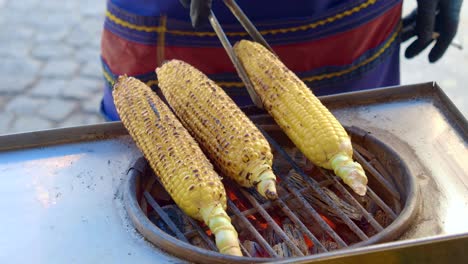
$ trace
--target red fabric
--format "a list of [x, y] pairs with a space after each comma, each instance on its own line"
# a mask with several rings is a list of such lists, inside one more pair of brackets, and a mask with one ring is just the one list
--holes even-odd
[[114, 74], [127, 74], [132, 76], [135, 75], [145, 74], [154, 70], [156, 66], [157, 56], [157, 46], [149, 46], [127, 41], [120, 37], [105, 29], [104, 28], [101, 44], [101, 55]]
[[[272, 47], [289, 69], [298, 72], [309, 71], [322, 66], [329, 65], [340, 66], [349, 64], [368, 50], [376, 47], [388, 38], [395, 26], [400, 22], [401, 14], [401, 3], [377, 18], [357, 28], [321, 39], [297, 44], [279, 45]], [[151, 72], [156, 68], [156, 46], [148, 46], [126, 41], [104, 29], [102, 44], [102, 54], [104, 59], [114, 73], [136, 75]], [[183, 47], [165, 46], [165, 59], [179, 59], [188, 62], [206, 74], [222, 73], [235, 71], [226, 53], [223, 48], [203, 47]]]
[[277, 46], [273, 49], [282, 60], [292, 71], [299, 72], [309, 71], [325, 65], [341, 66], [350, 64], [369, 50], [376, 47], [389, 37], [396, 25], [400, 22], [401, 14], [401, 5], [398, 5], [393, 8], [381, 16], [355, 29], [311, 42]]

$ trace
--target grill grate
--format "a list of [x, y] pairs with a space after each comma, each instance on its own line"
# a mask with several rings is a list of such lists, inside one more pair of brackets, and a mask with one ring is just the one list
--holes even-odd
[[[274, 170], [279, 180], [278, 189], [279, 198], [274, 201], [268, 201], [259, 196], [254, 189], [239, 188], [235, 183], [225, 180], [226, 190], [236, 197], [233, 201], [228, 194], [228, 213], [239, 233], [240, 243], [244, 256], [251, 257], [269, 257], [273, 258], [293, 256], [301, 256], [315, 254], [365, 243], [373, 236], [381, 232], [397, 218], [403, 204], [400, 194], [382, 163], [370, 152], [353, 141], [355, 152], [355, 159], [362, 164], [369, 179], [368, 191], [365, 197], [357, 196], [334, 175], [329, 171], [315, 167], [306, 161], [302, 154], [290, 155], [290, 151], [295, 149], [285, 147], [261, 128], [265, 136], [270, 143], [275, 153]], [[153, 173], [152, 180], [148, 180], [141, 201], [148, 204], [156, 214], [154, 222], [166, 232], [180, 240], [208, 250], [217, 251], [213, 238], [207, 227], [185, 215], [176, 205], [156, 199], [150, 193], [151, 188], [159, 183]], [[184, 228], [174, 222], [174, 217], [183, 218], [183, 222], [189, 223], [190, 228]], [[257, 222], [260, 222], [268, 227], [262, 229]], [[173, 218], [167, 213], [177, 211]], [[304, 245], [306, 240], [310, 241], [311, 246]], [[263, 126], [272, 129], [271, 125]], [[286, 229], [292, 226], [294, 230]], [[309, 249], [304, 251], [304, 246]]]

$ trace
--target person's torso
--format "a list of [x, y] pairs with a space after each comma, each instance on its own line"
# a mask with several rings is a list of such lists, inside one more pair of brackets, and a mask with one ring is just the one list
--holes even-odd
[[[296, 73], [318, 95], [329, 94], [399, 84], [398, 38], [401, 15], [401, 0], [369, 0], [349, 1], [327, 0], [316, 1], [304, 0], [289, 1], [267, 0], [236, 0], [238, 4], [253, 22], [287, 67]], [[178, 0], [157, 1], [153, 0], [112, 0], [108, 4], [102, 47], [103, 66], [111, 84], [112, 75], [124, 74], [135, 76], [157, 89], [157, 82], [154, 69], [165, 60], [176, 59], [186, 61], [202, 71], [224, 88], [229, 95], [243, 97], [241, 105], [249, 102], [247, 93], [233, 66], [219, 40], [209, 25], [196, 30], [192, 28], [188, 9], [183, 8]], [[221, 0], [214, 0], [213, 10], [232, 43], [250, 37]]]

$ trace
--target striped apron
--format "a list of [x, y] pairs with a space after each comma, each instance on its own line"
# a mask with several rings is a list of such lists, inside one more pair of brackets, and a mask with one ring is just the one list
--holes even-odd
[[[308, 0], [237, 0], [239, 5], [253, 22], [287, 67], [296, 73], [313, 91], [317, 95], [322, 95], [368, 89], [399, 84], [399, 35], [402, 4], [401, 0], [365, 0], [353, 1], [331, 0], [312, 1]], [[165, 60], [176, 59], [186, 61], [202, 71], [219, 84], [240, 106], [251, 104], [248, 94], [217, 37], [209, 25], [196, 30], [192, 28], [189, 17], [189, 10], [183, 8], [178, 0], [108, 0], [101, 46], [101, 56], [106, 86], [101, 106], [101, 110], [108, 120], [119, 120], [112, 98], [112, 85], [117, 76], [123, 74], [136, 77], [158, 91], [155, 68]], [[213, 10], [232, 43], [241, 39], [249, 37], [235, 18], [221, 1], [213, 1]]]

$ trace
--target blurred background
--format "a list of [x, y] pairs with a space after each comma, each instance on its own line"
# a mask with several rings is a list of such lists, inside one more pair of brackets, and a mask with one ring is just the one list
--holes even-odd
[[[105, 0], [49, 0], [45, 1], [33, 0], [0, 0], [0, 134], [5, 134], [105, 122], [98, 111], [103, 87], [99, 54], [100, 48], [100, 36], [105, 14]], [[468, 82], [468, 3], [463, 3], [459, 30], [454, 42], [465, 46], [462, 50], [451, 47], [440, 61], [434, 64], [429, 63], [427, 57], [429, 49], [415, 58], [408, 60], [401, 56], [401, 83], [408, 84], [436, 81], [464, 115], [468, 116], [468, 90], [465, 86]], [[404, 0], [404, 14], [409, 13], [416, 5], [415, 0]], [[409, 45], [405, 43], [402, 46], [402, 51]]]

